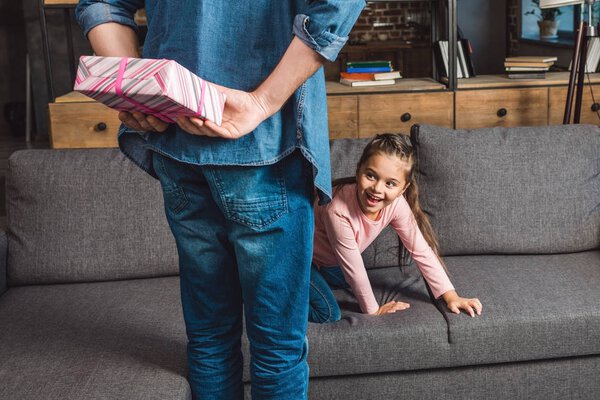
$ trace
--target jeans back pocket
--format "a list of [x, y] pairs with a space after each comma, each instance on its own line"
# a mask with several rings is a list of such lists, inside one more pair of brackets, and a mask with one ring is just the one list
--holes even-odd
[[[254, 229], [261, 229], [272, 223], [288, 212], [288, 205], [285, 184], [282, 168], [279, 164], [260, 166], [240, 166], [210, 167], [205, 170], [207, 178], [217, 192], [221, 208], [226, 218]], [[213, 178], [211, 183], [209, 175]]]

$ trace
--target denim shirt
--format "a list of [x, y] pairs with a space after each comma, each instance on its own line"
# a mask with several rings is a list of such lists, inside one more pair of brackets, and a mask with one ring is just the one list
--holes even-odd
[[[138, 29], [132, 17], [137, 9], [146, 7], [148, 29], [142, 57], [172, 59], [208, 81], [231, 88], [252, 92], [271, 73], [285, 52], [294, 35], [329, 61], [333, 61], [348, 39], [348, 35], [365, 4], [365, 0], [192, 0], [80, 0], [76, 10], [76, 17], [86, 34], [97, 25], [108, 22], [115, 22]], [[156, 151], [183, 162], [204, 165], [265, 165], [275, 163], [298, 148], [313, 167], [314, 182], [323, 203], [331, 199], [331, 177], [329, 152], [327, 106], [323, 68], [321, 68], [298, 88], [278, 112], [263, 122], [252, 132], [236, 140], [206, 137], [188, 134], [173, 123], [164, 133], [131, 131], [122, 126], [119, 133], [119, 146], [124, 153], [147, 172], [156, 177], [152, 164], [151, 152]]]

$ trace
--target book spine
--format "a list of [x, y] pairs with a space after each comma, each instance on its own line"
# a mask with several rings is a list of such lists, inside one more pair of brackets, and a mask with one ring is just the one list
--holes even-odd
[[390, 72], [392, 71], [391, 67], [350, 67], [345, 71], [348, 73], [367, 73], [386, 72]]
[[345, 79], [356, 80], [374, 80], [375, 78], [375, 74], [373, 73], [355, 73], [341, 72], [340, 74], [341, 78]]
[[390, 67], [391, 69], [391, 61], [366, 61], [362, 62], [358, 61], [359, 62], [347, 62], [346, 65], [347, 68], [354, 68], [359, 67], [357, 68], [366, 67]]
[[469, 69], [469, 74], [472, 78], [476, 76], [476, 74], [472, 58], [472, 53], [473, 53], [471, 45], [469, 40], [467, 39], [461, 39], [461, 42], [463, 46], [464, 54], [466, 59], [467, 65], [468, 71]]
[[469, 78], [469, 74], [463, 49], [462, 42], [458, 41], [457, 44], [458, 53], [459, 57], [459, 64], [462, 70], [463, 75], [465, 78]]

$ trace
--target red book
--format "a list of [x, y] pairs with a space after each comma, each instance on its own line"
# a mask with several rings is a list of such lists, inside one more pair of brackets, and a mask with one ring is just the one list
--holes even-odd
[[365, 81], [374, 80], [374, 73], [355, 73], [341, 72], [341, 78], [343, 79], [356, 80], [363, 80]]

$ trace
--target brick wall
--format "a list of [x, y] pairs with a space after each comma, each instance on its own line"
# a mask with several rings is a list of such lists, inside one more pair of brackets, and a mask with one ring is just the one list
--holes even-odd
[[379, 40], [379, 35], [382, 34], [387, 36], [386, 40], [399, 40], [411, 42], [418, 42], [429, 41], [430, 33], [430, 24], [431, 16], [428, 2], [382, 2], [380, 3], [369, 3], [361, 14], [350, 35], [350, 42], [362, 42], [375, 41]]
[[519, 7], [519, 0], [507, 0], [507, 50], [509, 55], [517, 54], [518, 48], [518, 44], [519, 34], [518, 25], [519, 17], [518, 19]]

